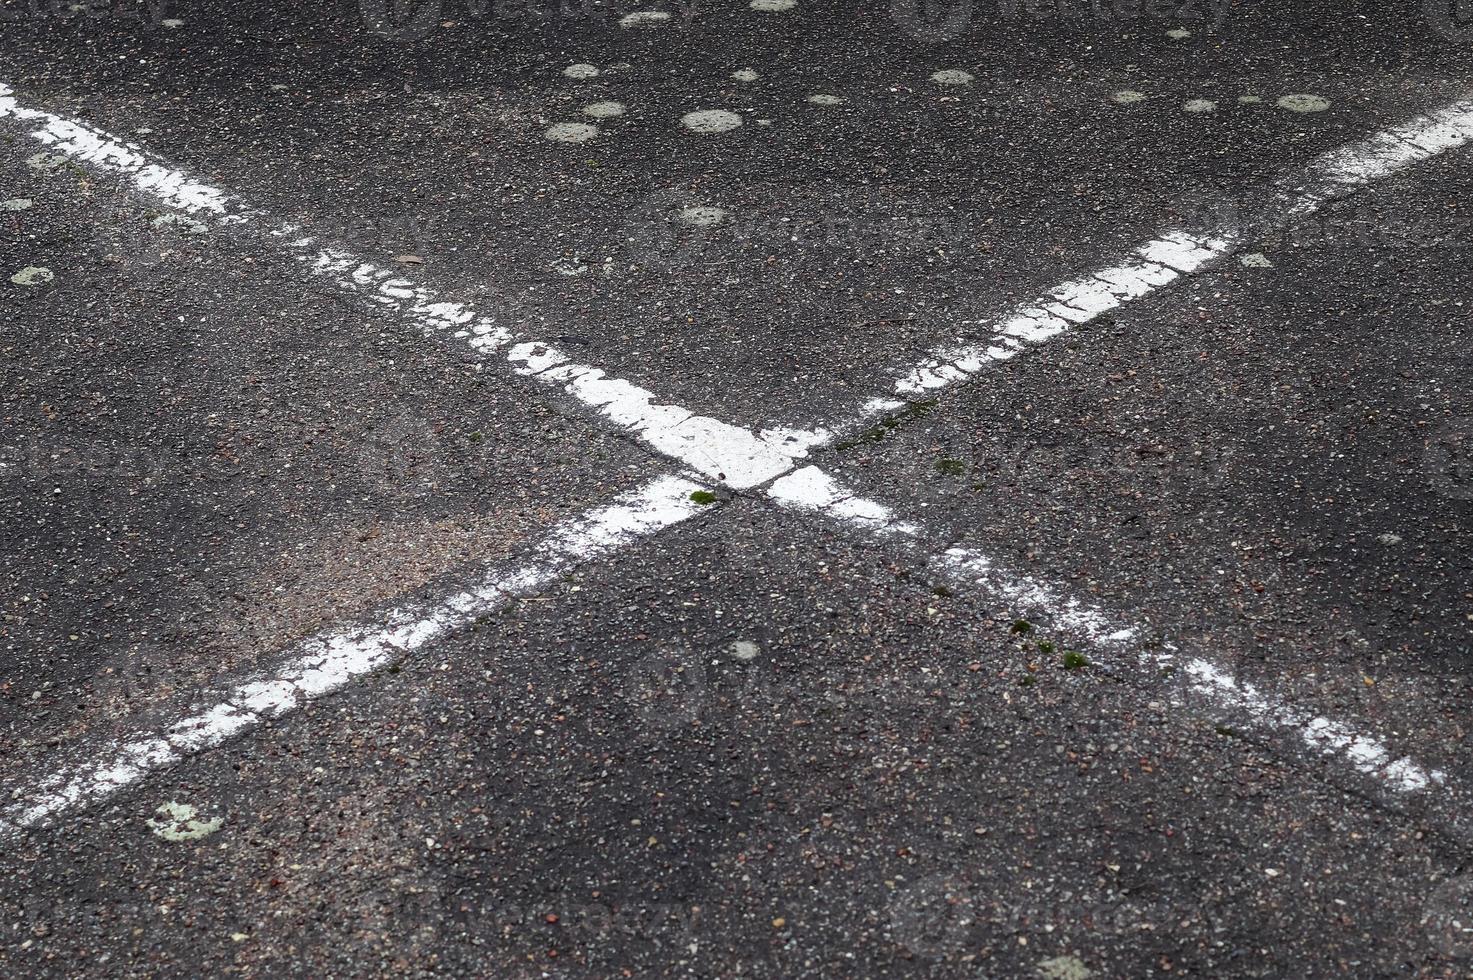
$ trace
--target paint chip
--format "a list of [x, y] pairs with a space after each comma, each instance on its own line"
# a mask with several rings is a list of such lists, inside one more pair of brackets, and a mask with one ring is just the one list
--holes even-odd
[[1242, 266], [1250, 268], [1273, 268], [1273, 264], [1262, 252], [1255, 252], [1246, 254], [1241, 256], [1239, 261]]
[[1205, 113], [1214, 111], [1217, 107], [1216, 101], [1204, 99], [1191, 99], [1183, 104], [1183, 111], [1190, 113]]
[[830, 94], [819, 93], [808, 96], [806, 101], [812, 104], [828, 107], [836, 106], [842, 104], [845, 100], [841, 97]]
[[33, 205], [33, 200], [25, 198], [16, 198], [0, 202], [0, 210], [9, 211], [20, 211], [30, 209]]
[[583, 110], [584, 114], [597, 119], [603, 119], [616, 117], [624, 115], [627, 107], [621, 102], [609, 100], [597, 102], [586, 106]]
[[1277, 99], [1275, 104], [1280, 108], [1297, 113], [1315, 113], [1324, 111], [1330, 107], [1330, 101], [1320, 96], [1309, 94], [1288, 94]]
[[571, 143], [581, 143], [590, 140], [599, 135], [600, 130], [595, 126], [590, 124], [571, 122], [559, 122], [548, 128], [544, 133], [544, 138], [554, 142]]
[[693, 111], [682, 117], [681, 124], [686, 128], [696, 133], [709, 134], [726, 132], [741, 127], [743, 119], [735, 113], [724, 110], [711, 109]]
[[15, 284], [27, 287], [41, 285], [52, 281], [56, 278], [50, 269], [43, 267], [27, 266], [10, 277], [10, 281]]
[[163, 27], [170, 29], [178, 29], [184, 27], [186, 22], [180, 19], [170, 18], [169, 19], [165, 19], [160, 22]]
[[637, 11], [624, 16], [620, 21], [620, 26], [626, 28], [648, 26], [667, 21], [671, 18], [671, 13], [664, 11]]
[[1118, 104], [1131, 104], [1143, 101], [1146, 97], [1143, 93], [1133, 90], [1116, 90], [1110, 97], [1112, 101]]
[[1388, 532], [1378, 536], [1377, 540], [1382, 544], [1389, 547], [1398, 545], [1402, 543], [1403, 539], [1399, 534]]
[[970, 84], [974, 81], [974, 77], [971, 73], [958, 69], [942, 69], [933, 73], [930, 77], [937, 84], [957, 86]]
[[207, 820], [201, 820], [195, 806], [171, 801], [158, 807], [155, 812], [158, 816], [147, 819], [147, 825], [155, 835], [169, 842], [181, 842], [202, 839], [219, 830], [223, 825], [223, 818], [218, 817]]
[[751, 0], [749, 6], [752, 10], [766, 13], [785, 12], [794, 9], [797, 5], [797, 0]]
[[562, 74], [570, 79], [583, 80], [600, 76], [600, 71], [596, 66], [586, 63], [575, 63], [564, 68]]
[[760, 78], [759, 73], [750, 68], [743, 68], [732, 73], [731, 78], [737, 81], [744, 82], [755, 82]]

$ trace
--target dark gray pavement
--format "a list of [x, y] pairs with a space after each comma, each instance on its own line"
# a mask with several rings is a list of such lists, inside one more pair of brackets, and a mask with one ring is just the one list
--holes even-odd
[[[1049, 637], [1015, 631], [1016, 610], [936, 582], [911, 552], [725, 493], [706, 515], [580, 570], [378, 675], [0, 846], [0, 974], [11, 976], [1383, 977], [1467, 975], [1473, 946], [1460, 926], [1473, 840], [1443, 819], [1364, 791], [1321, 760], [1177, 703], [1161, 679], [1102, 663], [1065, 670]], [[1425, 7], [1335, 3], [1123, 17], [971, 4], [966, 22], [927, 19], [903, 1], [864, 7], [803, 1], [796, 8], [444, 5], [418, 28], [376, 35], [358, 5], [170, 4], [157, 22], [29, 14], [0, 21], [0, 76], [29, 102], [136, 140], [278, 220], [299, 222], [416, 280], [691, 409], [747, 427], [829, 423], [971, 319], [992, 317], [1177, 222], [1207, 216], [1330, 149], [1469, 92], [1471, 32], [1437, 31]], [[0, 122], [1, 203], [0, 282], [0, 763], [9, 778], [118, 734], [168, 725], [208, 686], [270, 668], [292, 642], [395, 601], [461, 589], [480, 566], [522, 554], [564, 519], [675, 468], [564, 400], [308, 279], [263, 237], [177, 220], [88, 168], [33, 159], [37, 146]], [[1202, 273], [983, 373], [883, 432], [820, 451], [815, 461], [905, 518], [1075, 594], [1292, 704], [1371, 732], [1466, 790], [1473, 635], [1470, 159], [1457, 151], [1373, 188]], [[738, 112], [740, 128], [702, 136], [680, 126], [694, 109]], [[549, 142], [548, 127], [580, 120], [602, 130], [588, 143]], [[726, 212], [711, 229], [680, 223], [693, 206]], [[625, 14], [656, 8], [670, 20], [622, 28]], [[1291, 93], [1325, 100], [1318, 112], [1280, 107]], [[626, 110], [596, 122], [583, 108], [603, 101]]]

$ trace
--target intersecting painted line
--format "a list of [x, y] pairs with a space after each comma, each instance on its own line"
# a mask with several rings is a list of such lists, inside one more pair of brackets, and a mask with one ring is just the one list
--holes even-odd
[[1346, 724], [1306, 712], [1231, 676], [1209, 661], [1199, 657], [1181, 658], [1170, 643], [1146, 653], [1141, 628], [1117, 622], [1103, 609], [1064, 594], [1044, 582], [998, 566], [990, 558], [971, 548], [935, 546], [921, 528], [899, 521], [880, 503], [849, 496], [817, 466], [807, 466], [777, 480], [767, 491], [770, 498], [782, 506], [817, 513], [851, 529], [883, 536], [893, 544], [909, 545], [934, 572], [962, 590], [980, 593], [1016, 611], [1046, 619], [1054, 629], [1109, 657], [1113, 667], [1152, 667], [1148, 677], [1159, 677], [1163, 668], [1183, 672], [1186, 690], [1224, 709], [1240, 712], [1257, 728], [1285, 733], [1314, 753], [1339, 756], [1360, 774], [1397, 793], [1415, 793], [1446, 782], [1444, 772], [1426, 769], [1408, 757], [1395, 758], [1380, 739], [1356, 731]]
[[[398, 312], [430, 335], [450, 334], [484, 357], [503, 355], [517, 373], [558, 388], [664, 456], [675, 459], [701, 475], [739, 490], [752, 488], [791, 470], [817, 436], [773, 429], [757, 433], [670, 404], [658, 404], [653, 393], [592, 366], [576, 363], [554, 347], [531, 338], [519, 338], [492, 319], [460, 304], [439, 299], [395, 271], [367, 261], [334, 244], [318, 242], [295, 224], [278, 224], [268, 229], [306, 269], [346, 292]], [[29, 135], [62, 156], [129, 179], [138, 191], [180, 211], [227, 225], [258, 224], [262, 216], [229, 194], [179, 172], [137, 146], [110, 134], [51, 113], [19, 105], [11, 88], [0, 82], [0, 119], [11, 118], [34, 126]]]
[[[792, 510], [818, 513], [869, 535], [925, 542], [919, 527], [896, 519], [885, 505], [855, 496], [815, 466], [797, 468], [810, 449], [833, 438], [828, 430], [767, 429], [759, 433], [657, 401], [653, 393], [589, 365], [577, 364], [549, 344], [517, 337], [489, 317], [456, 303], [439, 300], [429, 290], [331, 244], [322, 244], [286, 223], [270, 230], [311, 273], [400, 314], [430, 335], [449, 333], [484, 356], [503, 352], [515, 372], [554, 386], [662, 454], [736, 490], [765, 489], [768, 498]], [[55, 114], [19, 106], [10, 87], [0, 84], [0, 117], [38, 124], [29, 135], [65, 156], [131, 179], [136, 188], [172, 207], [229, 224], [250, 224], [261, 217], [228, 195], [176, 171], [134, 145]], [[1403, 793], [1420, 790], [1442, 778], [1406, 760], [1389, 761], [1389, 753], [1376, 740], [1324, 719], [1303, 720], [1302, 715], [1215, 671], [1209, 663], [1193, 661], [1186, 669], [1218, 703], [1254, 707], [1258, 722], [1274, 728], [1298, 728], [1308, 745], [1339, 754], [1355, 767]], [[1473, 110], [1463, 105], [1394, 130], [1420, 137], [1434, 148], [1384, 134], [1322, 159], [1316, 200], [1326, 200], [1358, 175], [1382, 176], [1468, 140]], [[1071, 284], [1054, 292], [1055, 305], [1040, 306], [1039, 313], [1070, 323], [1084, 322], [1127, 294], [1144, 296], [1171, 269], [1173, 278], [1215, 257], [1228, 241], [1165, 238], [1142, 251], [1136, 281], [1117, 277], [1111, 290]], [[1016, 604], [1040, 603], [1040, 612], [1066, 629], [1104, 618], [1101, 612], [1055, 596], [1046, 587], [995, 568], [985, 557], [971, 552], [950, 552], [935, 561], [969, 575], [982, 590]], [[1068, 328], [1033, 318], [1035, 343]], [[1129, 642], [1133, 632], [1120, 630], [1090, 638], [1097, 644]], [[123, 772], [138, 760], [122, 760]], [[231, 711], [220, 720], [228, 728]], [[1376, 148], [1368, 161], [1366, 145]]]
[[1236, 252], [1240, 246], [1266, 232], [1298, 222], [1332, 202], [1447, 151], [1463, 147], [1473, 140], [1473, 100], [1444, 107], [1317, 157], [1296, 175], [1277, 181], [1261, 196], [1265, 203], [1240, 221], [1206, 229], [1169, 228], [1112, 263], [1061, 284], [995, 320], [963, 321], [960, 326], [992, 332], [988, 342], [956, 344], [934, 350], [918, 363], [902, 369], [889, 391], [865, 401], [852, 420], [807, 432], [789, 431], [811, 449], [827, 444], [843, 432], [904, 409], [908, 399], [927, 397], [972, 378], [992, 364], [999, 363], [1196, 272]]
[[0, 842], [54, 819], [67, 811], [104, 800], [150, 774], [303, 706], [389, 664], [553, 582], [574, 567], [612, 553], [694, 516], [704, 508], [690, 499], [700, 486], [685, 479], [661, 476], [582, 515], [558, 524], [521, 563], [490, 567], [475, 586], [432, 604], [394, 608], [373, 621], [332, 628], [295, 646], [268, 676], [246, 680], [202, 698], [205, 706], [167, 728], [87, 747], [83, 755], [70, 764], [52, 768], [21, 786], [5, 786], [16, 800], [0, 810]]

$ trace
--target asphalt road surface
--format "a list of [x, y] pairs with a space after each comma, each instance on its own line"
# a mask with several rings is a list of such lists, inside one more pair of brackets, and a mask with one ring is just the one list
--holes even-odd
[[1473, 149], [1473, 18], [1452, 3], [962, 2], [467, 0], [306, 4], [0, 0], [0, 976], [23, 977], [1454, 977], [1473, 972]]

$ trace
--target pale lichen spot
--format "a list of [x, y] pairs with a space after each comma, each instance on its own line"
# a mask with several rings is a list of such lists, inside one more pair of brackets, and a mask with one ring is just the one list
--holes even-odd
[[1297, 113], [1315, 113], [1324, 111], [1330, 107], [1330, 101], [1320, 96], [1309, 94], [1289, 94], [1276, 99], [1276, 105], [1280, 108]]
[[812, 104], [827, 107], [837, 106], [846, 101], [841, 97], [835, 95], [822, 93], [817, 93], [807, 97], [806, 101]]
[[223, 825], [223, 818], [217, 817], [203, 821], [194, 806], [171, 801], [158, 807], [156, 811], [157, 816], [147, 819], [147, 825], [156, 836], [171, 842], [182, 842], [202, 839], [219, 830]]
[[1113, 92], [1110, 97], [1111, 101], [1118, 104], [1131, 104], [1140, 102], [1146, 99], [1145, 94], [1134, 90], [1124, 89]]
[[629, 28], [634, 27], [649, 26], [671, 20], [671, 13], [664, 11], [637, 11], [624, 16], [619, 22], [621, 27]]
[[50, 269], [44, 267], [28, 266], [11, 276], [10, 281], [17, 285], [28, 287], [42, 285], [52, 281], [56, 278]]
[[1244, 254], [1240, 258], [1240, 264], [1245, 267], [1252, 268], [1272, 268], [1273, 264], [1263, 253], [1259, 252]]
[[755, 11], [768, 13], [783, 12], [794, 9], [797, 5], [797, 0], [751, 0], [748, 7]]
[[1040, 962], [1037, 967], [1037, 973], [1044, 980], [1088, 980], [1094, 973], [1077, 957], [1070, 955], [1061, 955]]
[[955, 86], [966, 85], [974, 81], [974, 76], [966, 71], [955, 69], [943, 69], [935, 72], [929, 77], [938, 84]]
[[1183, 104], [1183, 111], [1190, 113], [1206, 113], [1214, 111], [1217, 107], [1217, 103], [1211, 100], [1198, 98], [1189, 100]]
[[1191, 31], [1181, 27], [1176, 27], [1166, 31], [1166, 36], [1175, 39], [1179, 40], [1187, 38], [1191, 36]]
[[743, 68], [732, 73], [731, 78], [737, 81], [744, 82], [755, 82], [760, 78], [759, 73], [750, 68]]
[[189, 234], [204, 234], [208, 232], [208, 228], [205, 224], [184, 215], [170, 213], [158, 216], [151, 220], [150, 224], [154, 229], [176, 228]]
[[758, 656], [760, 648], [756, 642], [748, 640], [739, 640], [730, 644], [729, 651], [734, 658], [743, 662], [750, 662]]
[[177, 29], [182, 28], [185, 24], [184, 20], [173, 18], [165, 19], [160, 22], [163, 27], [170, 29]]
[[597, 119], [603, 119], [616, 117], [624, 115], [627, 107], [622, 103], [617, 101], [601, 101], [586, 106], [583, 110], [584, 114]]
[[596, 66], [586, 63], [575, 63], [564, 68], [562, 74], [567, 77], [578, 80], [584, 80], [596, 77], [600, 74], [600, 70]]
[[573, 122], [559, 122], [549, 127], [543, 134], [546, 139], [554, 142], [569, 143], [582, 143], [592, 139], [598, 135], [600, 131], [597, 126], [589, 124]]
[[682, 125], [693, 132], [705, 134], [723, 133], [740, 127], [744, 121], [738, 114], [725, 110], [709, 109], [707, 110], [698, 110], [685, 114], [680, 121]]
[[1258, 104], [1263, 101], [1260, 96], [1252, 94], [1245, 94], [1237, 97], [1237, 102], [1241, 104]]
[[552, 270], [561, 275], [572, 278], [586, 275], [589, 270], [587, 265], [576, 260], [564, 259], [557, 259], [551, 265]]
[[26, 160], [26, 164], [33, 169], [40, 171], [53, 171], [61, 167], [68, 160], [64, 154], [56, 153], [49, 153], [44, 151], [33, 155]]
[[33, 200], [25, 198], [16, 198], [0, 202], [0, 210], [9, 211], [20, 211], [30, 209], [33, 205]]
[[713, 227], [723, 222], [729, 216], [727, 211], [719, 207], [708, 205], [693, 205], [681, 209], [677, 214], [677, 218], [681, 223], [690, 227], [705, 228]]

